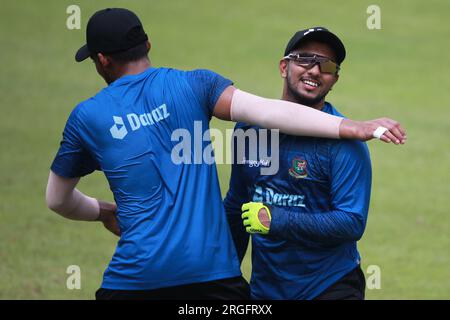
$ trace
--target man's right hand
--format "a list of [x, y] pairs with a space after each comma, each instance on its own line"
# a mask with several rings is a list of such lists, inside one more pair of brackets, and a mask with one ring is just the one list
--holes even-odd
[[374, 134], [375, 130], [379, 127], [383, 127], [387, 129], [379, 139], [387, 143], [393, 142], [395, 144], [404, 144], [407, 138], [406, 136], [406, 132], [398, 122], [394, 120], [387, 118], [381, 118], [373, 120], [365, 121], [355, 121], [347, 119], [344, 119], [341, 123], [339, 130], [340, 138], [347, 139], [356, 139], [364, 141], [370, 140], [374, 138]]

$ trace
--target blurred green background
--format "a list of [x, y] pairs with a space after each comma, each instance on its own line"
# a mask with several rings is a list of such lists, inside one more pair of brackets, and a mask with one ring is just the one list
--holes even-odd
[[[0, 9], [0, 59], [1, 63], [0, 90], [1, 120], [0, 135], [0, 299], [92, 299], [118, 240], [98, 223], [75, 222], [63, 219], [46, 208], [44, 197], [49, 167], [58, 147], [63, 127], [72, 107], [104, 87], [91, 62], [75, 64], [74, 53], [84, 43], [87, 20], [96, 10], [106, 7], [128, 7], [139, 15], [152, 42], [151, 59], [154, 66], [169, 66], [182, 69], [209, 68], [232, 79], [239, 88], [268, 97], [280, 98], [282, 84], [278, 71], [278, 62], [290, 37], [296, 30], [319, 25], [326, 26], [341, 37], [347, 48], [348, 56], [342, 67], [340, 79], [328, 98], [343, 113], [357, 120], [388, 116], [399, 120], [408, 129], [408, 144], [400, 147], [374, 142], [369, 142], [374, 172], [372, 200], [366, 232], [359, 244], [364, 271], [371, 264], [381, 268], [381, 290], [367, 290], [368, 299], [450, 299], [450, 213], [448, 208], [450, 196], [450, 23], [450, 2], [446, 0], [370, 1], [363, 0], [343, 1], [242, 0], [212, 1], [44, 1], [4, 0]], [[79, 189], [92, 196], [113, 200], [102, 173], [95, 173], [82, 181]], [[81, 30], [68, 30], [66, 7], [75, 3], [81, 7]], [[375, 3], [381, 8], [381, 30], [368, 30], [366, 8]], [[68, 265], [78, 265], [81, 269], [81, 290], [68, 290], [66, 286]], [[219, 165], [222, 193], [227, 192], [230, 169], [229, 165]], [[243, 266], [244, 275], [248, 278], [251, 268], [248, 254]], [[232, 124], [214, 121], [212, 127], [231, 128]]]

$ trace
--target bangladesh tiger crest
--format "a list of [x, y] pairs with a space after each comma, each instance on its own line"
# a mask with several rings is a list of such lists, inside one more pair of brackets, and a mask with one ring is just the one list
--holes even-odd
[[289, 170], [289, 174], [296, 179], [303, 178], [307, 177], [308, 174], [307, 169], [307, 162], [305, 159], [299, 158], [294, 158], [292, 161], [292, 166]]

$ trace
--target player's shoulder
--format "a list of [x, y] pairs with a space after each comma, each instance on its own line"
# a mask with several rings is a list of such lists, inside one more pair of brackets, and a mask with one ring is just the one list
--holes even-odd
[[168, 67], [159, 67], [154, 69], [161, 75], [179, 76], [184, 74], [185, 72], [185, 71], [180, 69]]
[[356, 161], [365, 159], [370, 160], [370, 154], [369, 149], [366, 142], [361, 141], [353, 139], [332, 139], [329, 145], [330, 147], [330, 153], [333, 158], [341, 157], [354, 159]]
[[328, 102], [325, 102], [325, 103], [322, 110], [323, 112], [336, 116], [344, 118], [347, 118], [343, 114], [339, 112], [337, 108], [335, 106]]
[[79, 103], [78, 104], [74, 109], [74, 111], [80, 114], [85, 114], [89, 111], [100, 108], [103, 103], [104, 103], [105, 97], [105, 93], [104, 89], [103, 89], [95, 95], [84, 100]]
[[348, 150], [348, 151], [353, 150], [357, 151], [360, 150], [365, 151], [363, 150], [368, 150], [368, 147], [366, 142], [358, 140], [352, 139], [336, 139], [338, 140], [334, 140], [333, 148], [338, 148]]
[[159, 72], [160, 76], [163, 76], [166, 80], [171, 82], [174, 81], [178, 81], [183, 80], [190, 84], [190, 85], [195, 84], [209, 83], [214, 80], [221, 76], [217, 73], [211, 70], [207, 69], [195, 69], [185, 70], [173, 68], [160, 67]]
[[92, 119], [94, 121], [98, 117], [100, 109], [102, 110], [101, 106], [105, 103], [104, 100], [105, 99], [103, 90], [97, 94], [78, 103], [73, 109], [69, 117], [69, 121], [86, 122]]
[[186, 70], [184, 71], [186, 74], [201, 77], [208, 77], [213, 75], [217, 75], [217, 73], [209, 69], [202, 68], [198, 68], [196, 69]]
[[227, 78], [226, 78], [222, 75], [212, 70], [208, 69], [193, 69], [191, 70], [186, 70], [185, 72], [185, 76], [190, 80], [191, 80], [202, 83], [209, 83], [219, 81], [227, 81]]
[[194, 76], [201, 77], [210, 76], [218, 73], [211, 70], [202, 68], [192, 69], [181, 69], [169, 67], [160, 67], [156, 69], [161, 73], [166, 74], [172, 76]]

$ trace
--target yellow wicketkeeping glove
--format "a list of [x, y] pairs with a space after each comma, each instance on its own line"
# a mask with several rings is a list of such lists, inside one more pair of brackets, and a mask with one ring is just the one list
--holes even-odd
[[[270, 225], [271, 218], [271, 214], [269, 208], [262, 203], [256, 202], [250, 202], [242, 205], [241, 209], [243, 213], [241, 216], [243, 220], [243, 225], [245, 226], [248, 233], [257, 233], [265, 235], [269, 233], [270, 226], [267, 227], [261, 222], [265, 220]], [[263, 214], [264, 211], [260, 212], [262, 208], [265, 209], [268, 215]]]

